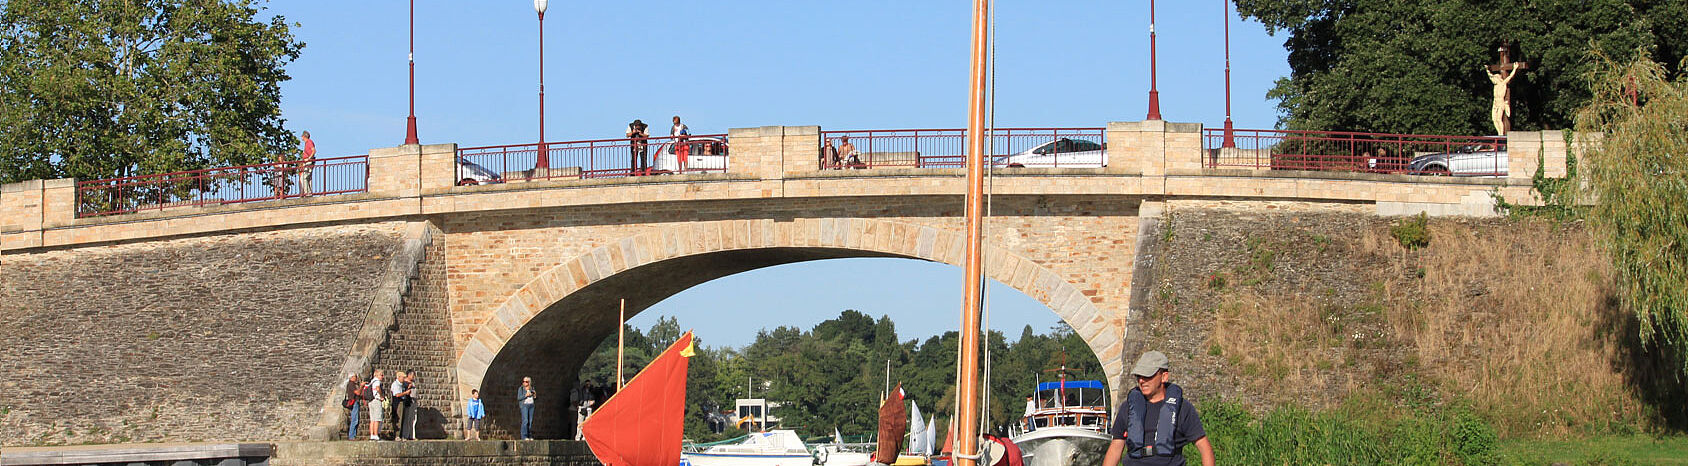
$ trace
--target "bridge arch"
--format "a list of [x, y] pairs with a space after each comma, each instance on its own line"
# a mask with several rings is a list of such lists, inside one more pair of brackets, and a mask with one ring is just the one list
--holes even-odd
[[[506, 401], [523, 376], [534, 375], [536, 391], [549, 395], [535, 421], [538, 434], [551, 438], [566, 432], [574, 417], [566, 409], [568, 386], [588, 354], [607, 336], [615, 332], [618, 299], [627, 298], [628, 318], [673, 294], [714, 279], [766, 267], [813, 260], [866, 257], [907, 258], [962, 266], [964, 234], [939, 227], [872, 218], [818, 218], [795, 221], [770, 219], [705, 221], [670, 224], [620, 238], [545, 270], [511, 294], [492, 310], [458, 357], [455, 369], [461, 395], [475, 388], [487, 393], [489, 417], [499, 426], [515, 426], [515, 405]], [[999, 246], [986, 244], [986, 275], [1043, 303], [1085, 339], [1102, 364], [1110, 384], [1117, 385], [1125, 370], [1118, 360], [1124, 343], [1123, 326], [1117, 326], [1082, 290], [1057, 273], [1024, 256]]]

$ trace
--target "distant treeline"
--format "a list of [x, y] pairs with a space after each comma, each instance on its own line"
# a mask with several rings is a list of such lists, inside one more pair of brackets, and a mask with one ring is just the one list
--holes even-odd
[[[742, 348], [705, 346], [708, 335], [698, 335], [698, 354], [690, 360], [687, 401], [686, 435], [698, 441], [709, 441], [743, 434], [731, 429], [725, 434], [711, 434], [703, 413], [732, 409], [736, 398], [764, 398], [784, 404], [771, 413], [782, 419], [782, 427], [793, 428], [806, 437], [830, 436], [835, 428], [848, 437], [870, 435], [875, 429], [878, 404], [884, 390], [886, 361], [890, 361], [891, 385], [902, 383], [907, 396], [919, 403], [923, 413], [938, 415], [940, 427], [946, 425], [954, 404], [954, 382], [958, 332], [952, 331], [923, 340], [900, 340], [889, 317], [874, 318], [854, 310], [845, 310], [836, 318], [819, 323], [807, 331], [787, 326], [761, 331], [753, 343]], [[991, 391], [991, 425], [1004, 426], [1017, 420], [1038, 376], [1050, 381], [1064, 362], [1074, 380], [1102, 380], [1102, 369], [1092, 350], [1064, 323], [1059, 321], [1045, 333], [1038, 333], [1028, 324], [1011, 345], [1001, 332], [990, 331]], [[676, 318], [664, 317], [645, 331], [629, 326], [626, 331], [625, 374], [629, 379], [683, 332]], [[600, 384], [614, 382], [616, 338], [610, 337], [587, 359], [580, 376]]]

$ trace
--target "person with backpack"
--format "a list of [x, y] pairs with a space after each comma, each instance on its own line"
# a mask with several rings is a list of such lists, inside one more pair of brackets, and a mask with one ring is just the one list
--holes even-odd
[[380, 435], [380, 429], [384, 416], [388, 398], [383, 389], [383, 371], [378, 369], [373, 371], [372, 376], [369, 382], [368, 403], [370, 440], [377, 441], [381, 440]]
[[1148, 351], [1141, 356], [1131, 372], [1137, 383], [1116, 410], [1110, 433], [1113, 437], [1102, 463], [1108, 466], [1119, 465], [1123, 451], [1126, 465], [1180, 466], [1186, 465], [1183, 448], [1194, 443], [1201, 456], [1203, 466], [1213, 466], [1215, 462], [1212, 446], [1203, 427], [1196, 407], [1185, 398], [1181, 387], [1168, 382], [1170, 375], [1168, 358], [1160, 351]]

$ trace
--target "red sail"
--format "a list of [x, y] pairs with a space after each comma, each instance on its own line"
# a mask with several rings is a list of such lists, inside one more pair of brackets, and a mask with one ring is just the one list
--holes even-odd
[[900, 382], [883, 403], [879, 411], [878, 447], [873, 457], [875, 461], [886, 464], [895, 463], [902, 446], [902, 441], [908, 427], [909, 419], [904, 403], [903, 391]]
[[687, 332], [640, 372], [581, 425], [586, 442], [601, 463], [607, 466], [672, 466], [680, 463], [688, 363], [694, 353], [692, 332]]

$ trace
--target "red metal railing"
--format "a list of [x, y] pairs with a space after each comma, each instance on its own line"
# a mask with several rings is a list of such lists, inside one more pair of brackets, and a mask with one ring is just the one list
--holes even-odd
[[[921, 168], [957, 168], [965, 166], [966, 131], [962, 129], [905, 129], [899, 130], [822, 131], [822, 146], [817, 154], [817, 166], [821, 169]], [[1093, 168], [1107, 165], [1104, 128], [997, 128], [987, 142], [987, 151], [996, 167], [1060, 167]], [[833, 149], [826, 148], [829, 141]]]
[[208, 169], [121, 178], [81, 181], [77, 183], [77, 217], [92, 217], [185, 207], [230, 204], [300, 197], [365, 192], [368, 186], [368, 162], [366, 154], [333, 158], [318, 158], [307, 165], [296, 161]]
[[[458, 150], [457, 183], [461, 185], [531, 180], [605, 178], [652, 175], [722, 172], [727, 171], [728, 143], [724, 134], [675, 137], [654, 137], [638, 140], [625, 138], [544, 143], [549, 165], [548, 169], [537, 168], [536, 163], [541, 144], [525, 144], [462, 148]], [[491, 180], [476, 175], [476, 166], [497, 176]]]
[[1385, 134], [1375, 133], [1236, 129], [1231, 132], [1236, 147], [1223, 147], [1225, 133], [1221, 128], [1204, 130], [1205, 165], [1210, 168], [1230, 168], [1357, 172], [1425, 175], [1504, 176], [1507, 172], [1506, 140], [1502, 137]]

